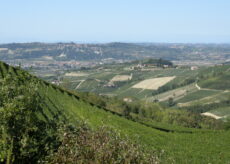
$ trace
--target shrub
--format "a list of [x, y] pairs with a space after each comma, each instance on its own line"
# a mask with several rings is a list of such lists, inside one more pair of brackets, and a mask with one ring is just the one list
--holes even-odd
[[137, 144], [133, 144], [128, 140], [123, 138], [112, 130], [106, 127], [101, 127], [97, 130], [91, 130], [85, 126], [81, 126], [77, 129], [69, 128], [61, 128], [60, 133], [60, 139], [62, 143], [56, 152], [50, 153], [52, 154], [46, 158], [48, 159], [44, 162], [57, 164], [62, 163], [118, 163], [116, 164], [125, 163], [158, 163], [158, 159], [156, 157], [155, 153], [150, 153], [141, 148]]

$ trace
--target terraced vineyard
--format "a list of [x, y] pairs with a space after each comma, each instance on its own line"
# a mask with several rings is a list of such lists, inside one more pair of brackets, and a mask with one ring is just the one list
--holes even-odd
[[[60, 84], [67, 89], [83, 92], [94, 92], [98, 94], [110, 96], [116, 96], [122, 99], [134, 99], [143, 100], [149, 102], [154, 102], [158, 101], [164, 104], [168, 103], [169, 99], [173, 99], [175, 103], [174, 107], [184, 107], [201, 106], [206, 104], [221, 103], [228, 100], [230, 96], [229, 84], [229, 73], [230, 67], [229, 65], [217, 66], [201, 67], [193, 70], [189, 67], [184, 66], [167, 68], [146, 66], [147, 67], [139, 68], [135, 63], [126, 63], [122, 64], [118, 64], [104, 65], [87, 70], [79, 70], [75, 73], [87, 75], [82, 77], [70, 76], [61, 76], [65, 80]], [[119, 77], [125, 77], [127, 80], [112, 80]], [[229, 117], [228, 114], [220, 118], [225, 119]], [[168, 81], [164, 80], [169, 77], [174, 77]], [[218, 109], [211, 109], [211, 112]]]
[[[162, 81], [166, 81], [164, 79], [168, 77], [174, 77], [164, 83], [167, 85], [172, 85], [177, 84], [181, 82], [185, 79], [195, 77], [198, 71], [191, 71], [190, 68], [177, 68], [179, 69], [171, 68], [166, 68], [166, 69], [159, 67], [148, 67], [140, 69], [134, 69], [136, 66], [136, 64], [130, 63], [124, 63], [126, 64], [103, 65], [100, 67], [92, 68], [94, 69], [76, 71], [75, 73], [81, 74], [88, 75], [83, 77], [69, 76], [68, 72], [68, 76], [64, 75], [60, 77], [64, 79], [62, 85], [67, 88], [72, 90], [93, 92], [101, 94], [110, 95], [116, 95], [120, 97], [126, 97], [127, 95], [131, 95], [139, 99], [144, 99], [151, 97], [153, 90], [164, 85], [160, 84], [157, 88], [147, 88], [135, 87], [139, 83], [147, 79], [162, 78]], [[126, 77], [126, 80], [113, 80], [119, 77]], [[156, 85], [151, 83], [154, 83], [158, 81], [148, 81], [149, 85]], [[81, 81], [80, 85], [77, 84]], [[74, 72], [71, 73], [74, 74]]]
[[[136, 141], [147, 149], [151, 149], [156, 150], [162, 163], [221, 163], [221, 164], [230, 162], [230, 140], [230, 131], [221, 130], [217, 131], [208, 130], [188, 129], [180, 132], [175, 130], [169, 130], [174, 128], [170, 127], [170, 125], [165, 126], [160, 124], [156, 125], [158, 128], [154, 127], [154, 123], [149, 124], [147, 123], [135, 122], [125, 118], [120, 115], [97, 106], [82, 99], [77, 95], [73, 93], [51, 84], [38, 79], [37, 79], [40, 83], [39, 95], [45, 99], [43, 106], [44, 112], [39, 114], [42, 119], [49, 120], [58, 117], [74, 124], [78, 120], [84, 120], [91, 128], [96, 128], [102, 125], [106, 125], [115, 129], [123, 135], [126, 135], [134, 141]], [[20, 69], [17, 69], [0, 62], [0, 67], [1, 77], [9, 76], [16, 76], [22, 72]], [[180, 126], [175, 128], [180, 129]]]

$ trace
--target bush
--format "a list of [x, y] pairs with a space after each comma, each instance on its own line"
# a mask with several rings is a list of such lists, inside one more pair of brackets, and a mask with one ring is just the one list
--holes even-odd
[[60, 129], [60, 139], [62, 143], [56, 152], [51, 153], [51, 155], [47, 157], [45, 163], [53, 163], [57, 164], [66, 163], [118, 163], [116, 164], [125, 163], [158, 163], [158, 159], [156, 157], [155, 153], [150, 153], [145, 151], [136, 144], [130, 143], [127, 139], [123, 139], [116, 133], [110, 129], [106, 127], [101, 127], [97, 130], [93, 131], [85, 126], [81, 126], [77, 129], [65, 127]]

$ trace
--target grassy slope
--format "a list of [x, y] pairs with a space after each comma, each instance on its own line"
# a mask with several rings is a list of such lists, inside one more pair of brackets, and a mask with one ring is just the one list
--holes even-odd
[[193, 92], [190, 94], [189, 94], [184, 97], [178, 100], [180, 101], [177, 102], [182, 103], [188, 102], [201, 99], [206, 97], [215, 95], [219, 93], [220, 93], [220, 91], [206, 90], [199, 90], [195, 92]]
[[230, 72], [229, 74], [230, 69], [230, 65], [226, 65], [222, 66], [218, 66], [207, 68], [207, 69], [200, 72], [200, 74], [205, 75], [209, 75], [209, 77], [204, 79], [199, 82], [199, 86], [203, 87], [201, 88], [206, 88], [222, 90], [229, 90], [230, 88]]
[[[119, 131], [122, 135], [127, 135], [134, 140], [135, 140], [150, 149], [160, 150], [164, 151], [163, 155], [161, 156], [161, 160], [165, 163], [171, 163], [175, 160], [175, 163], [230, 163], [230, 139], [230, 131], [208, 131], [196, 130], [192, 133], [169, 133], [154, 129], [141, 124], [136, 122], [131, 121], [119, 116], [103, 110], [84, 101], [79, 99], [75, 96], [67, 92], [46, 83], [42, 83], [40, 91], [41, 96], [46, 98], [45, 99], [43, 118], [51, 119], [54, 117], [62, 116], [59, 118], [65, 119], [74, 123], [75, 121], [80, 119], [86, 121], [91, 127], [95, 128], [102, 125], [106, 125], [110, 126]], [[7, 70], [4, 65], [1, 70], [5, 69], [4, 74], [6, 74]]]
[[210, 78], [206, 80], [200, 82], [199, 85], [204, 88], [216, 89], [223, 90], [229, 90], [230, 88], [230, 75], [221, 75], [223, 76]]
[[215, 163], [221, 163], [226, 160], [226, 164], [230, 156], [230, 148], [226, 145], [230, 144], [229, 136], [230, 138], [230, 132], [206, 132], [198, 131], [193, 134], [181, 133], [169, 133], [160, 131], [140, 124], [126, 119], [110, 113], [96, 107], [93, 107], [83, 101], [78, 101], [75, 97], [71, 97], [67, 94], [62, 94], [61, 92], [48, 87], [48, 96], [54, 101], [56, 105], [61, 107], [65, 110], [65, 114], [70, 117], [70, 120], [74, 122], [75, 119], [81, 119], [85, 121], [93, 127], [97, 127], [103, 125], [107, 125], [112, 127], [118, 130], [123, 134], [127, 135], [135, 140], [148, 147], [148, 148], [152, 148], [165, 151], [164, 155], [163, 160], [170, 160], [170, 157], [174, 158], [177, 162], [190, 163], [194, 163], [199, 162], [204, 163], [208, 161]]

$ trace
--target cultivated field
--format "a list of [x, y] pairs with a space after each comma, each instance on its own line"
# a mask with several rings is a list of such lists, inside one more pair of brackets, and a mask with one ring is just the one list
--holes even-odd
[[183, 87], [182, 87], [164, 92], [160, 94], [153, 96], [152, 96], [146, 100], [150, 102], [151, 102], [156, 99], [160, 101], [160, 102], [165, 101], [167, 101], [170, 97], [174, 99], [174, 101], [176, 101], [181, 99], [187, 95], [191, 94], [192, 93], [197, 91], [197, 88], [196, 88], [194, 83]]
[[114, 76], [111, 80], [112, 82], [121, 81], [127, 81], [132, 79], [132, 75], [118, 75]]
[[175, 78], [175, 76], [169, 76], [171, 77], [166, 77], [156, 78], [144, 80], [133, 86], [131, 87], [134, 88], [147, 89], [156, 90], [160, 87], [164, 85], [169, 82]]
[[[204, 104], [202, 105], [206, 104], [219, 103], [219, 102], [228, 100], [228, 98], [230, 95], [230, 93], [228, 92], [215, 92], [217, 93], [213, 92], [215, 93], [210, 94], [202, 98], [197, 97], [196, 99], [182, 103], [178, 103], [177, 106], [181, 107], [185, 107], [199, 104]], [[202, 94], [204, 93], [199, 93]], [[187, 99], [186, 96], [185, 98]], [[194, 94], [196, 94], [195, 92]], [[189, 94], [188, 96], [190, 96]]]
[[69, 72], [71, 73], [66, 73], [65, 76], [71, 76], [76, 77], [87, 76], [88, 74], [81, 72]]
[[221, 91], [211, 90], [200, 90], [197, 88], [198, 90], [185, 96], [179, 100], [178, 99], [178, 103], [184, 103], [193, 101], [197, 100], [201, 100], [201, 99], [214, 96], [220, 93], [221, 93]]

